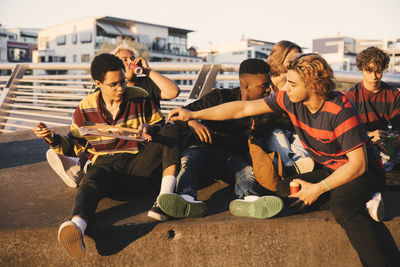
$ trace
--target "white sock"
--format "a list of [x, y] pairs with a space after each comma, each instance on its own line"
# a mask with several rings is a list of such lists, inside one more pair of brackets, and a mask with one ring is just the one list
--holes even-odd
[[85, 220], [78, 216], [74, 216], [71, 220], [80, 230], [82, 234], [83, 236], [84, 234], [84, 233], [87, 227], [87, 222]]
[[256, 200], [260, 198], [259, 196], [253, 195], [247, 195], [249, 196], [245, 196], [244, 199], [246, 201], [251, 202]]
[[176, 182], [176, 177], [172, 175], [167, 175], [162, 178], [161, 185], [160, 193], [158, 194], [162, 194], [173, 193], [175, 188]]
[[189, 195], [180, 195], [183, 199], [189, 202], [195, 202], [194, 197], [193, 197]]

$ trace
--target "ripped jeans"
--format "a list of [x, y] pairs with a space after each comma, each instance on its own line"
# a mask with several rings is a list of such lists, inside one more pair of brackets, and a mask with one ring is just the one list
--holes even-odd
[[228, 183], [235, 185], [235, 194], [237, 198], [242, 198], [249, 195], [259, 195], [260, 187], [256, 180], [253, 172], [253, 168], [249, 160], [243, 158], [236, 154], [215, 145], [204, 144], [199, 146], [195, 145], [184, 150], [181, 159], [181, 169], [177, 178], [177, 193], [181, 195], [183, 194], [190, 195], [197, 199], [197, 191], [205, 182], [210, 183], [215, 180], [222, 180]]

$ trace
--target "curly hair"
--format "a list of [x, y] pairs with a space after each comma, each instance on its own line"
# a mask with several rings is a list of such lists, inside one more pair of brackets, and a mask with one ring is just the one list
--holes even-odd
[[294, 43], [286, 40], [282, 40], [275, 44], [272, 49], [270, 55], [268, 56], [267, 63], [269, 64], [270, 68], [270, 74], [274, 77], [286, 72], [286, 69], [284, 65], [284, 62], [290, 52], [295, 49], [298, 50], [298, 53], [302, 53], [302, 51], [301, 47]]
[[295, 54], [287, 61], [286, 66], [288, 70], [293, 70], [297, 72], [306, 85], [312, 88], [317, 95], [321, 96], [325, 99], [329, 98], [336, 87], [336, 86], [333, 80], [334, 78], [334, 74], [332, 69], [321, 55], [314, 53], [309, 53], [307, 54]]
[[[390, 57], [387, 52], [384, 51], [376, 47], [371, 46], [361, 52], [356, 58], [356, 64], [359, 70], [362, 71], [369, 71], [373, 72], [375, 71], [381, 73], [387, 69], [389, 64], [390, 58]], [[375, 66], [373, 67], [370, 66], [371, 62]]]
[[93, 80], [95, 81], [99, 81], [103, 84], [105, 75], [108, 71], [125, 70], [125, 67], [122, 61], [117, 57], [111, 54], [105, 53], [99, 55], [95, 57], [91, 64], [91, 75]]

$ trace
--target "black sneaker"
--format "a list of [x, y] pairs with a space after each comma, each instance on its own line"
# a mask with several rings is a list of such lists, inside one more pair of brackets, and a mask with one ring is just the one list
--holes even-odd
[[149, 210], [147, 215], [152, 218], [159, 221], [167, 221], [168, 219], [168, 215], [163, 212], [158, 205], [157, 202], [155, 202], [152, 208]]

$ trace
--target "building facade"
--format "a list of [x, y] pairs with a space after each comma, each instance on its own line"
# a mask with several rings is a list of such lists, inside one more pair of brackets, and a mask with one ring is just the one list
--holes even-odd
[[31, 62], [34, 51], [37, 50], [37, 41], [38, 33], [40, 29], [28, 28], [8, 28], [6, 29], [0, 26], [0, 62], [5, 63], [18, 63]]
[[[275, 43], [252, 39], [242, 39], [241, 41], [237, 42], [221, 44], [215, 44], [217, 45], [210, 44], [206, 49], [202, 49], [198, 51], [198, 56], [208, 63], [215, 64], [240, 64], [244, 59], [252, 58], [267, 59], [270, 53], [272, 48]], [[215, 87], [224, 88], [234, 88], [240, 85], [238, 81], [218, 81]], [[227, 74], [231, 74], [233, 75], [238, 73], [224, 73]]]
[[391, 58], [388, 70], [390, 72], [400, 72], [400, 39], [354, 39], [356, 38], [337, 36], [339, 37], [332, 37], [316, 39], [313, 39], [313, 51], [322, 55], [328, 62], [334, 70], [349, 71], [358, 71], [356, 64], [356, 56], [363, 50], [371, 46], [375, 46], [387, 52]]
[[39, 32], [38, 49], [38, 62], [55, 62], [78, 63], [89, 63], [104, 42], [115, 43], [117, 37], [121, 36], [138, 42], [148, 48], [150, 53], [150, 61], [170, 61], [201, 62], [200, 58], [188, 55], [187, 46], [187, 35], [191, 30], [177, 28], [124, 19], [113, 17], [103, 16], [105, 17], [91, 17], [67, 22], [44, 29]]

